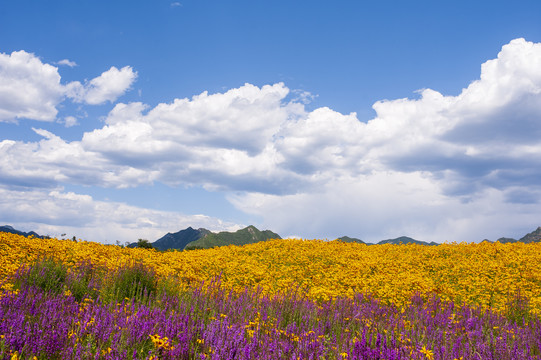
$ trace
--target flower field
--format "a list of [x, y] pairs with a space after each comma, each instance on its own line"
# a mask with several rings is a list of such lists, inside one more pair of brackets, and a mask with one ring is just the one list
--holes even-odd
[[0, 232], [0, 359], [451, 359], [541, 359], [541, 244], [446, 244], [434, 247], [411, 245], [386, 245], [370, 246], [335, 241], [305, 240], [272, 240], [251, 245], [179, 252], [163, 252], [65, 240], [29, 238]]

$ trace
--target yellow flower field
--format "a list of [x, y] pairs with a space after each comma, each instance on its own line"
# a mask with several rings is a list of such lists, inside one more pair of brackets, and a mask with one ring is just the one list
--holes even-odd
[[195, 286], [220, 274], [222, 285], [236, 289], [258, 286], [266, 293], [276, 293], [298, 286], [307, 288], [310, 297], [323, 300], [338, 296], [351, 296], [356, 292], [368, 292], [385, 301], [401, 305], [410, 299], [412, 293], [437, 294], [443, 299], [448, 299], [456, 302], [502, 309], [510, 297], [518, 292], [529, 299], [532, 312], [541, 313], [541, 244], [502, 244], [498, 243], [466, 244], [445, 244], [433, 247], [414, 245], [384, 245], [372, 246], [334, 241], [310, 240], [273, 240], [241, 247], [231, 246], [205, 250], [160, 252], [152, 250], [122, 248], [98, 243], [66, 240], [31, 238], [0, 232], [0, 279], [5, 279], [23, 263], [27, 263], [44, 256], [52, 256], [70, 265], [86, 259], [112, 270], [127, 262], [139, 261], [154, 268], [160, 277], [175, 276], [185, 286]]

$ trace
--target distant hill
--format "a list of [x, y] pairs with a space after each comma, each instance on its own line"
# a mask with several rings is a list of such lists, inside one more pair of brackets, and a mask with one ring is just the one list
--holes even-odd
[[421, 245], [434, 246], [439, 245], [439, 244], [435, 242], [431, 242], [429, 243], [424, 241], [416, 240], [412, 238], [404, 236], [402, 236], [397, 238], [391, 239], [383, 240], [377, 243], [378, 245], [389, 244], [401, 244], [399, 243], [406, 244], [414, 244]]
[[357, 238], [352, 238], [347, 236], [343, 236], [339, 238], [336, 239], [343, 242], [351, 243], [353, 242], [357, 243], [371, 245], [369, 244], [368, 244], [362, 240]]
[[[254, 243], [271, 239], [282, 239], [279, 235], [269, 230], [261, 231], [254, 226], [249, 226], [234, 232], [224, 232], [214, 233], [204, 228], [194, 229], [190, 227], [175, 233], [169, 233], [157, 240], [151, 243], [154, 248], [161, 251], [170, 250], [201, 249], [211, 248], [220, 246], [235, 245], [239, 246]], [[127, 246], [131, 248], [137, 247], [137, 243], [132, 243]]]
[[[538, 227], [537, 229], [532, 232], [527, 234], [518, 240], [512, 238], [502, 237], [495, 241], [497, 242], [504, 243], [514, 243], [519, 242], [526, 243], [541, 242], [541, 227]], [[488, 241], [492, 243], [494, 241], [490, 241], [486, 239], [483, 241]]]
[[526, 235], [517, 241], [526, 243], [539, 242], [541, 241], [541, 227], [538, 227], [536, 230]]
[[[224, 232], [214, 233], [204, 228], [194, 229], [190, 227], [175, 233], [168, 233], [151, 244], [155, 249], [164, 251], [170, 249], [177, 250], [183, 250], [187, 248], [210, 248], [219, 246], [236, 245], [242, 245], [254, 243], [271, 239], [282, 239], [279, 235], [269, 230], [261, 231], [254, 226], [249, 226], [235, 232]], [[396, 244], [413, 244], [433, 246], [440, 244], [434, 242], [427, 242], [418, 240], [405, 236], [392, 239], [382, 240], [375, 244], [367, 243], [360, 239], [346, 236], [342, 236], [336, 240], [350, 243], [352, 242], [369, 245]], [[541, 242], [541, 227], [538, 228], [532, 232], [527, 234], [518, 240], [512, 238], [502, 237], [495, 241], [485, 239], [481, 242], [489, 242], [512, 243], [519, 242], [526, 243]], [[28, 237], [33, 236], [37, 238], [49, 238], [49, 236], [43, 236], [38, 234], [33, 231], [25, 232], [15, 229], [9, 225], [0, 226], [0, 232], [11, 233]], [[137, 243], [130, 243], [128, 247], [137, 247]]]
[[[175, 233], [168, 233], [162, 237], [151, 244], [155, 249], [163, 251], [171, 249], [178, 250], [183, 250], [189, 242], [193, 242], [197, 240], [206, 235], [211, 233], [209, 230], [202, 228], [196, 230], [191, 227], [187, 227], [189, 228], [182, 230]], [[136, 247], [138, 243], [133, 243], [128, 245], [128, 247]]]
[[9, 233], [20, 235], [28, 237], [29, 236], [33, 236], [39, 238], [47, 238], [47, 236], [42, 236], [38, 234], [33, 231], [27, 232], [20, 231], [15, 229], [12, 226], [6, 225], [2, 226], [0, 226], [0, 232], [4, 232]]
[[252, 225], [234, 232], [225, 232], [213, 233], [211, 232], [200, 238], [187, 244], [186, 248], [194, 247], [197, 248], [210, 248], [220, 246], [235, 245], [239, 246], [264, 241], [271, 239], [282, 239], [279, 235], [269, 230], [261, 231]]
[[498, 239], [495, 241], [502, 243], [515, 243], [519, 241], [513, 238], [502, 237]]

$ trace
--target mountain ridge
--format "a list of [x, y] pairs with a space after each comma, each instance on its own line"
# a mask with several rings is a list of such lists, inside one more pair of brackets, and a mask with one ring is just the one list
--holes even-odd
[[400, 237], [392, 239], [383, 240], [376, 243], [377, 245], [392, 244], [414, 244], [428, 246], [435, 246], [439, 245], [439, 243], [433, 242], [427, 242], [419, 240], [414, 239], [410, 237], [404, 236], [400, 236]]
[[3, 225], [5, 226], [0, 226], [0, 232], [13, 233], [11, 234], [21, 235], [26, 237], [33, 236], [37, 238], [45, 239], [46, 238], [50, 238], [47, 236], [43, 236], [38, 234], [33, 231], [28, 232], [24, 232], [19, 230], [14, 229], [12, 226], [8, 225]]
[[[240, 246], [267, 240], [272, 239], [281, 239], [280, 235], [269, 230], [261, 231], [251, 224], [245, 228], [232, 232], [223, 231], [216, 233], [204, 228], [195, 229], [191, 227], [181, 230], [175, 233], [168, 233], [150, 244], [159, 251], [173, 250], [200, 249], [210, 248], [220, 246], [235, 245]], [[369, 243], [357, 238], [343, 236], [334, 240], [352, 243], [353, 242], [368, 245], [399, 244], [415, 244], [427, 246], [436, 246], [441, 244], [434, 242], [427, 242], [410, 238], [412, 237], [402, 236], [392, 239], [382, 240], [376, 243]], [[514, 243], [519, 242], [526, 243], [541, 242], [541, 227], [537, 227], [537, 229], [525, 235], [518, 240], [506, 237], [502, 237], [495, 241], [485, 239], [480, 242], [487, 242]], [[27, 232], [18, 230], [9, 225], [0, 226], [0, 232], [11, 233], [28, 237], [31, 236], [42, 239], [50, 237], [39, 235], [33, 231]], [[137, 243], [132, 243], [126, 246], [133, 248], [137, 247]]]
[[255, 226], [251, 225], [243, 229], [238, 230], [235, 232], [227, 232], [225, 231], [217, 233], [213, 233], [211, 232], [200, 238], [187, 244], [185, 248], [209, 248], [219, 246], [235, 245], [239, 246], [264, 241], [271, 239], [282, 239], [279, 235], [269, 230], [260, 231]]
[[[184, 250], [184, 249], [188, 243], [195, 241], [211, 232], [205, 228], [193, 229], [192, 226], [174, 233], [168, 233], [151, 244], [154, 248], [161, 251], [172, 250]], [[127, 246], [130, 247], [137, 247], [137, 243], [132, 243]]]

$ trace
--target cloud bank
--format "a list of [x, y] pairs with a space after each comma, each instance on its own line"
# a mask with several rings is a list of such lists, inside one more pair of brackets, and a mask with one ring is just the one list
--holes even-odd
[[[490, 236], [508, 236], [510, 232], [523, 231], [539, 225], [541, 186], [538, 181], [541, 175], [541, 45], [518, 38], [503, 46], [497, 57], [482, 64], [480, 78], [470, 84], [457, 96], [447, 96], [431, 89], [419, 90], [419, 97], [379, 101], [373, 105], [377, 117], [365, 122], [354, 114], [342, 114], [326, 107], [308, 111], [302, 99], [286, 100], [290, 90], [282, 83], [259, 87], [249, 84], [218, 94], [203, 93], [188, 99], [178, 99], [150, 108], [143, 103], [117, 103], [107, 116], [103, 127], [85, 133], [79, 141], [68, 142], [44, 129], [33, 129], [44, 139], [31, 143], [6, 140], [0, 142], [0, 182], [10, 189], [32, 188], [53, 189], [64, 184], [115, 187], [133, 187], [158, 181], [171, 185], [201, 185], [210, 190], [227, 192], [232, 203], [244, 212], [261, 216], [263, 225], [281, 233], [318, 237], [357, 236], [371, 241], [405, 234], [425, 240], [478, 240]], [[2, 62], [25, 70], [30, 80], [20, 81], [20, 87], [35, 88], [45, 102], [36, 103], [22, 97], [0, 103], [0, 120], [25, 117], [48, 121], [56, 115], [55, 108], [64, 95], [91, 105], [114, 100], [130, 87], [137, 75], [130, 67], [112, 68], [84, 85], [77, 83], [61, 85], [57, 70], [25, 52], [0, 58]], [[4, 64], [0, 77], [0, 87], [19, 75]]]
[[2, 209], [2, 222], [17, 224], [17, 228], [35, 231], [40, 234], [59, 237], [64, 234], [93, 241], [99, 240], [105, 243], [126, 242], [135, 242], [139, 238], [145, 238], [154, 241], [165, 234], [164, 230], [173, 231], [191, 226], [195, 228], [203, 227], [213, 231], [234, 231], [239, 229], [239, 225], [229, 222], [224, 222], [219, 219], [203, 215], [190, 215], [140, 208], [123, 203], [99, 201], [87, 195], [83, 195], [67, 192], [60, 188], [45, 191], [34, 189], [22, 191], [12, 190], [0, 186], [0, 209]]

